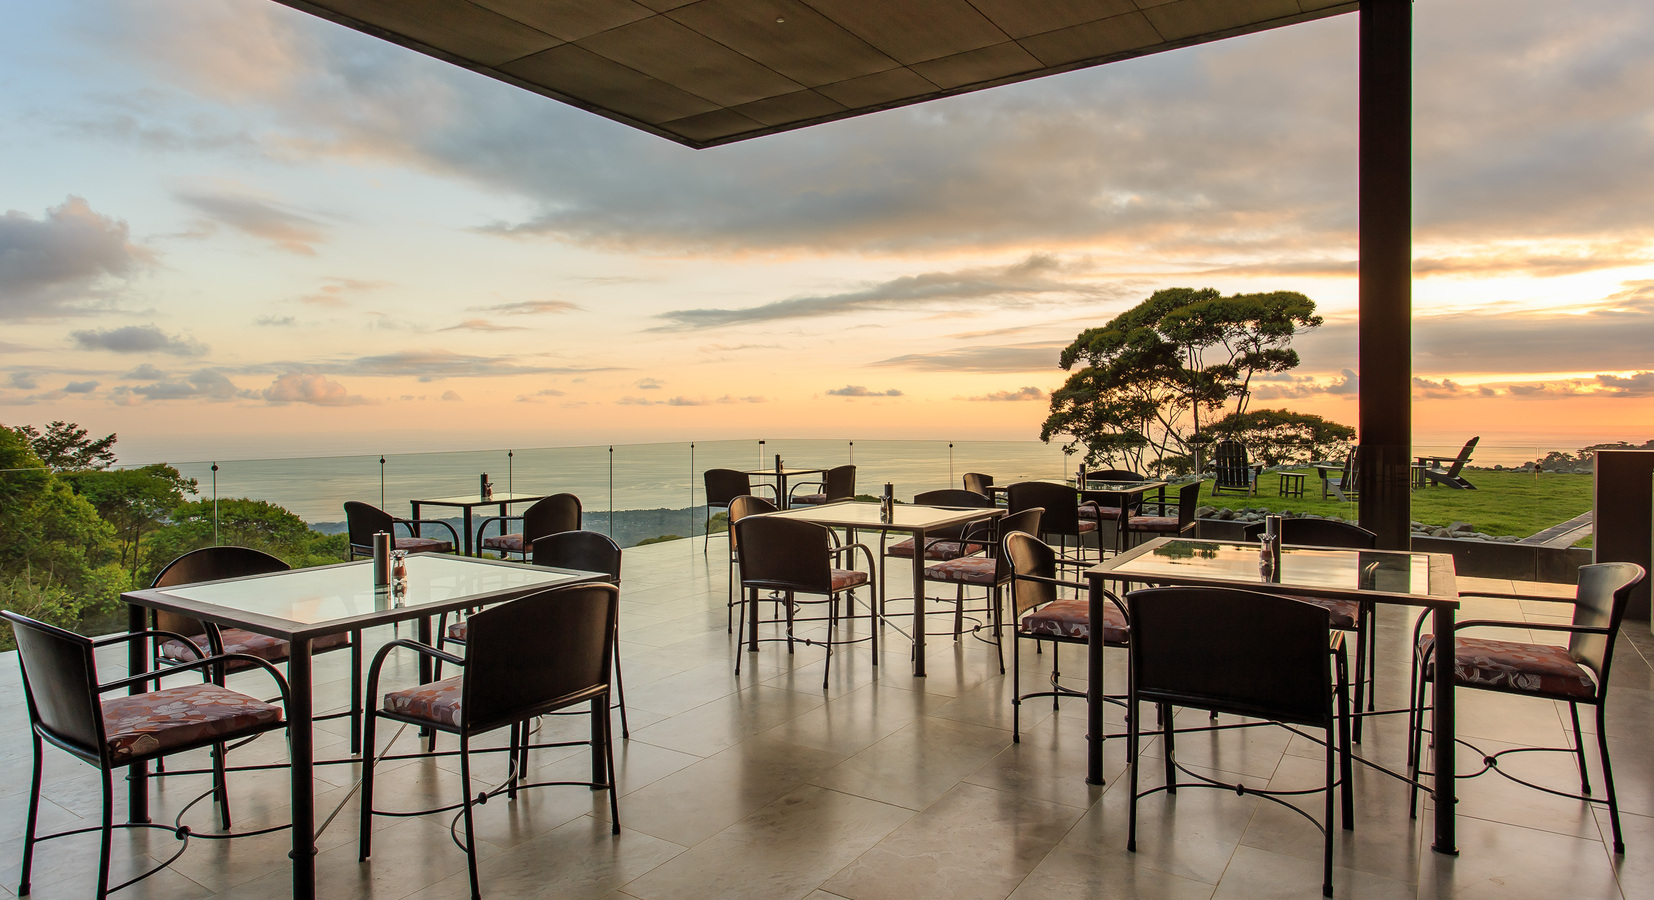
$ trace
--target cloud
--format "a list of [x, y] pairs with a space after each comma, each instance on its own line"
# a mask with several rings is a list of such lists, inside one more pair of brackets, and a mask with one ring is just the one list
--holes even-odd
[[74, 394], [85, 394], [93, 392], [100, 384], [97, 380], [89, 380], [88, 381], [70, 382], [65, 385], [62, 390], [67, 393]]
[[1045, 254], [1033, 254], [1021, 262], [999, 267], [980, 267], [902, 277], [837, 294], [797, 297], [746, 308], [724, 309], [712, 308], [672, 310], [656, 316], [670, 323], [650, 330], [656, 331], [700, 328], [881, 311], [921, 309], [939, 305], [1019, 302], [1034, 298], [1112, 299], [1123, 295], [1118, 287], [1097, 285], [1075, 279], [1084, 266]]
[[255, 325], [267, 327], [290, 327], [297, 324], [296, 318], [292, 316], [285, 316], [267, 315], [262, 316], [255, 320]]
[[972, 401], [1045, 401], [1049, 396], [1042, 390], [1033, 386], [1026, 386], [1019, 389], [994, 392], [990, 392], [984, 395], [963, 398]]
[[701, 406], [708, 405], [711, 401], [704, 399], [696, 399], [683, 396], [677, 396], [662, 402], [666, 405], [673, 406]]
[[204, 368], [186, 376], [157, 381], [151, 384], [134, 386], [119, 386], [111, 391], [111, 399], [119, 405], [131, 405], [140, 401], [198, 400], [225, 401], [249, 394], [239, 390], [221, 369]]
[[635, 387], [646, 390], [657, 390], [662, 388], [665, 383], [658, 379], [652, 378], [645, 378], [635, 383]]
[[12, 371], [9, 376], [9, 382], [11, 387], [23, 390], [34, 390], [38, 388], [38, 381], [32, 373], [21, 371]]
[[573, 303], [559, 300], [536, 300], [534, 301], [522, 301], [488, 306], [470, 307], [474, 310], [509, 315], [528, 315], [570, 312], [582, 308]]
[[1058, 371], [1058, 362], [1061, 351], [1070, 342], [1064, 341], [1046, 341], [1000, 346], [980, 346], [902, 355], [874, 362], [868, 365], [883, 367], [900, 367], [934, 371], [1011, 374]]
[[498, 325], [481, 318], [473, 318], [438, 330], [443, 332], [452, 331], [498, 332], [528, 330], [525, 326], [510, 326]]
[[193, 340], [179, 335], [168, 335], [155, 325], [127, 326], [105, 330], [79, 330], [71, 332], [71, 336], [80, 348], [91, 350], [106, 350], [118, 353], [162, 353], [186, 357], [197, 357], [205, 354], [209, 348]]
[[633, 395], [623, 396], [614, 402], [617, 405], [654, 405], [660, 402]]
[[125, 282], [155, 263], [153, 254], [131, 242], [128, 223], [94, 212], [86, 200], [71, 195], [59, 206], [48, 208], [40, 220], [13, 209], [0, 216], [0, 319], [20, 319], [77, 314], [108, 305]]
[[565, 392], [561, 390], [553, 388], [546, 388], [532, 394], [520, 395], [516, 398], [516, 402], [536, 403], [545, 402], [539, 398], [548, 397], [559, 397], [566, 396]]
[[445, 378], [492, 377], [531, 374], [569, 374], [623, 370], [617, 367], [585, 366], [550, 366], [522, 364], [513, 357], [469, 355], [440, 349], [402, 351], [360, 357], [353, 359], [306, 363], [276, 363], [276, 367], [340, 374], [378, 376], [415, 377], [424, 383]]
[[341, 308], [347, 306], [351, 295], [373, 291], [386, 287], [390, 283], [381, 281], [347, 278], [331, 277], [324, 280], [323, 284], [311, 293], [298, 296], [296, 301], [311, 305], [330, 308]]
[[828, 390], [824, 393], [830, 396], [835, 396], [856, 398], [871, 397], [896, 397], [903, 396], [903, 392], [898, 389], [892, 388], [882, 391], [875, 391], [859, 385], [848, 385], [842, 388]]
[[1617, 396], [1634, 397], [1645, 397], [1654, 395], [1654, 372], [1642, 371], [1628, 376], [1621, 376], [1602, 374], [1596, 376], [1597, 383], [1608, 392]]
[[767, 398], [760, 396], [752, 396], [738, 397], [727, 394], [714, 399], [702, 397], [693, 398], [681, 395], [662, 400], [656, 400], [634, 395], [626, 395], [615, 401], [615, 405], [636, 406], [662, 405], [678, 407], [696, 407], [717, 404], [738, 404], [767, 402]]
[[768, 398], [761, 396], [749, 396], [737, 397], [726, 394], [716, 399], [714, 402], [720, 404], [757, 403], [763, 403], [768, 402]]
[[449, 390], [443, 393], [440, 399], [444, 401], [462, 401], [463, 397], [455, 391]]
[[277, 377], [273, 383], [261, 392], [261, 396], [270, 403], [278, 405], [297, 403], [332, 407], [358, 405], [370, 402], [361, 396], [351, 395], [343, 385], [320, 374], [289, 373]]
[[121, 377], [127, 380], [158, 380], [167, 377], [166, 373], [150, 363], [143, 363]]
[[1343, 368], [1336, 378], [1329, 380], [1309, 375], [1300, 375], [1289, 373], [1265, 373], [1254, 377], [1250, 392], [1250, 399], [1258, 401], [1266, 401], [1286, 399], [1301, 399], [1319, 396], [1353, 396], [1358, 393], [1359, 379], [1354, 370]]
[[316, 255], [315, 246], [325, 240], [324, 225], [313, 218], [284, 208], [273, 202], [249, 196], [222, 192], [181, 191], [174, 193], [177, 200], [214, 221], [292, 253], [309, 256]]

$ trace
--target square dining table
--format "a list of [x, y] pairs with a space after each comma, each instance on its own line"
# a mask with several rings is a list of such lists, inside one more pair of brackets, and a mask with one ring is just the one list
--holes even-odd
[[[293, 898], [303, 900], [315, 897], [312, 642], [317, 639], [411, 619], [418, 620], [420, 642], [430, 643], [430, 617], [460, 609], [512, 600], [547, 588], [605, 580], [604, 574], [417, 552], [407, 558], [407, 590], [400, 599], [373, 584], [372, 562], [368, 560], [125, 593], [131, 632], [145, 631], [147, 609], [163, 610], [217, 624], [273, 636], [289, 642], [288, 674], [291, 702], [287, 714], [290, 732], [293, 811]], [[131, 821], [148, 822], [147, 763], [131, 766], [129, 800]], [[149, 640], [132, 640], [129, 652], [129, 671], [144, 671], [149, 664]], [[420, 680], [430, 681], [429, 657], [421, 657]], [[143, 692], [140, 684], [131, 693]]]
[[[1265, 574], [1260, 565], [1260, 544], [1159, 537], [1088, 569], [1090, 621], [1101, 621], [1107, 582], [1224, 587], [1273, 593], [1421, 607], [1430, 611], [1435, 635], [1452, 635], [1459, 603], [1451, 554], [1283, 545], [1278, 566]], [[1454, 641], [1437, 640], [1434, 649], [1434, 850], [1449, 854], [1456, 853], [1456, 824], [1454, 812], [1455, 752]], [[1103, 704], [1103, 657], [1102, 628], [1090, 629], [1088, 648], [1088, 783], [1102, 784]]]
[[461, 531], [462, 555], [471, 556], [473, 552], [472, 518], [474, 508], [481, 506], [497, 506], [499, 516], [507, 516], [509, 504], [543, 500], [546, 495], [526, 493], [491, 493], [486, 499], [479, 493], [461, 496], [411, 500], [412, 519], [420, 519], [423, 505], [453, 507], [462, 509], [463, 527]]
[[828, 469], [821, 468], [781, 467], [783, 468], [754, 469], [742, 473], [752, 477], [765, 477], [775, 479], [776, 483], [777, 498], [776, 505], [781, 509], [788, 509], [788, 480], [810, 475], [824, 475]]
[[[896, 504], [891, 519], [887, 521], [882, 517], [879, 502], [842, 501], [823, 505], [799, 507], [765, 515], [812, 522], [828, 527], [912, 535], [914, 548], [925, 548], [927, 533], [981, 519], [1001, 517], [1006, 513], [1002, 508], [970, 508]], [[913, 585], [915, 604], [912, 641], [914, 645], [914, 676], [926, 676], [926, 657], [924, 597], [925, 593], [924, 569], [926, 564], [925, 554], [916, 549], [913, 560]], [[757, 624], [755, 616], [751, 624], [752, 646], [757, 646]]]

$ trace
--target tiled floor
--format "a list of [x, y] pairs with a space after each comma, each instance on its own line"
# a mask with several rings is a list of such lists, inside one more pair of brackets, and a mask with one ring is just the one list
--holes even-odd
[[[725, 632], [723, 546], [704, 558], [698, 541], [628, 549], [621, 624], [632, 737], [617, 744], [623, 831], [610, 835], [606, 796], [579, 788], [544, 788], [477, 809], [484, 893], [491, 897], [675, 900], [1067, 898], [1318, 898], [1320, 835], [1307, 821], [1249, 795], [1193, 790], [1142, 801], [1138, 853], [1127, 853], [1124, 741], [1108, 744], [1105, 788], [1083, 783], [1084, 701], [1030, 700], [1022, 709], [1022, 741], [1012, 743], [1009, 677], [1000, 675], [991, 644], [933, 637], [929, 678], [911, 677], [906, 644], [892, 639], [876, 668], [866, 643], [836, 653], [825, 693], [821, 648], [768, 645], [733, 675], [734, 639]], [[1630, 623], [1616, 661], [1609, 724], [1628, 852], [1617, 860], [1605, 846], [1606, 812], [1486, 776], [1461, 783], [1458, 858], [1430, 852], [1428, 819], [1409, 820], [1405, 787], [1368, 769], [1356, 772], [1356, 831], [1337, 835], [1337, 897], [1594, 898], [1654, 896], [1654, 683], [1647, 624]], [[464, 856], [448, 835], [450, 815], [377, 820], [373, 859], [356, 861], [355, 764], [321, 768], [316, 789], [323, 812], [343, 808], [318, 841], [321, 896], [343, 898], [462, 898], [467, 894]], [[116, 896], [258, 900], [289, 897], [288, 836], [279, 833], [227, 842], [196, 841], [171, 869]], [[1178, 742], [1181, 762], [1261, 786], [1308, 786], [1320, 779], [1319, 747], [1272, 729], [1189, 736]], [[8, 653], [0, 664], [0, 761], [10, 771], [0, 790], [0, 891], [15, 891], [28, 782], [27, 725], [16, 665]], [[1523, 698], [1464, 691], [1460, 734], [1487, 751], [1521, 741], [1565, 743], [1566, 710]], [[99, 794], [94, 773], [61, 753], [49, 753], [41, 821], [49, 829], [95, 822]], [[49, 842], [37, 852], [33, 897], [90, 897], [97, 850], [94, 835]], [[393, 764], [381, 770], [381, 803], [405, 809], [457, 799], [457, 762], [446, 758]], [[230, 792], [240, 828], [285, 821], [286, 772], [237, 773]], [[1408, 616], [1386, 609], [1380, 619], [1380, 700], [1398, 706], [1405, 692]], [[117, 834], [116, 877], [170, 854], [176, 842], [165, 832]], [[1405, 719], [1371, 722], [1361, 752], [1396, 768], [1402, 764]], [[536, 752], [531, 764], [536, 779], [580, 778], [590, 765], [580, 750]], [[1564, 789], [1578, 786], [1570, 757], [1526, 755], [1510, 765]], [[155, 809], [168, 820], [204, 787], [201, 777], [176, 777], [156, 789]], [[1472, 600], [1464, 618], [1556, 615], [1541, 604]], [[323, 695], [342, 705], [348, 688], [346, 654], [317, 660]], [[285, 760], [279, 735], [235, 752], [234, 761]], [[344, 722], [324, 723], [317, 751], [335, 757], [346, 753]], [[582, 718], [543, 719], [541, 737], [582, 735]], [[1045, 677], [1051, 656], [1023, 655], [1025, 686]], [[212, 828], [212, 809], [201, 803], [186, 815], [195, 830]], [[1084, 674], [1080, 650], [1064, 647], [1064, 673]], [[1156, 747], [1147, 744], [1144, 778], [1157, 778]], [[481, 763], [482, 778], [502, 777], [498, 756]], [[1124, 659], [1111, 656], [1108, 676], [1122, 684]]]

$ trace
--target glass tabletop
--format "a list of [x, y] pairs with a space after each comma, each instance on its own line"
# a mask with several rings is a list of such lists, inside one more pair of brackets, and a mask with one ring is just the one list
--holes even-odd
[[[789, 478], [798, 475], [819, 474], [824, 473], [827, 469], [819, 468], [804, 468], [785, 467], [778, 473]], [[750, 470], [742, 473], [751, 476], [775, 476], [778, 472], [774, 468]]]
[[168, 597], [259, 617], [309, 625], [362, 617], [394, 609], [416, 608], [579, 581], [592, 575], [545, 568], [468, 559], [446, 555], [412, 555], [407, 558], [408, 590], [398, 604], [386, 589], [372, 585], [372, 561], [292, 570], [268, 576], [179, 586], [157, 591]]
[[520, 493], [496, 492], [486, 499], [481, 498], [480, 493], [440, 498], [416, 499], [411, 502], [423, 504], [457, 506], [474, 506], [526, 501], [543, 499], [545, 495], [534, 493]]
[[1379, 551], [1283, 546], [1279, 570], [1273, 578], [1260, 568], [1260, 545], [1173, 539], [1145, 546], [1144, 551], [1126, 554], [1095, 567], [1092, 571], [1120, 577], [1138, 577], [1145, 581], [1166, 580], [1232, 584], [1237, 587], [1276, 585], [1331, 591], [1439, 597], [1451, 591], [1451, 585], [1433, 584], [1430, 554], [1396, 551]]
[[838, 527], [903, 530], [928, 529], [980, 518], [989, 518], [1005, 514], [1003, 509], [995, 508], [944, 507], [908, 504], [896, 504], [891, 522], [881, 520], [880, 503], [848, 501], [817, 506], [796, 507], [782, 512], [765, 514]]

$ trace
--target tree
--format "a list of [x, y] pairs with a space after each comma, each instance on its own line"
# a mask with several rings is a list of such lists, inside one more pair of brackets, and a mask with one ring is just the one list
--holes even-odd
[[1060, 368], [1073, 372], [1062, 387], [1051, 394], [1051, 412], [1041, 429], [1042, 442], [1065, 434], [1064, 450], [1073, 454], [1083, 445], [1087, 465], [1112, 464], [1141, 471], [1158, 469], [1166, 457], [1191, 453], [1203, 442], [1202, 417], [1216, 415], [1232, 398], [1236, 414], [1244, 411], [1253, 374], [1288, 371], [1300, 362], [1289, 342], [1298, 331], [1321, 325], [1312, 300], [1295, 291], [1222, 296], [1216, 289], [1169, 288], [1157, 292], [1101, 327], [1085, 330], [1060, 354]]
[[215, 532], [215, 510], [212, 500], [184, 502], [171, 511], [170, 523], [156, 532], [149, 540], [142, 571], [144, 581], [151, 580], [168, 562], [189, 551], [213, 545], [237, 545], [268, 552], [297, 568], [343, 561], [348, 553], [348, 538], [345, 534], [327, 535], [314, 531], [298, 516], [277, 504], [244, 498], [220, 499], [217, 503]]
[[76, 493], [90, 502], [104, 520], [115, 528], [122, 566], [135, 576], [141, 556], [140, 544], [143, 534], [160, 526], [174, 509], [185, 501], [185, 495], [195, 492], [197, 480], [183, 477], [179, 471], [167, 464], [153, 464], [131, 469], [109, 470], [94, 469], [65, 473], [61, 476]]
[[1313, 415], [1280, 410], [1265, 409], [1230, 414], [1209, 426], [1208, 433], [1219, 439], [1233, 439], [1245, 444], [1255, 459], [1271, 466], [1305, 463], [1314, 460], [1333, 459], [1345, 456], [1356, 435], [1354, 428]]
[[40, 461], [54, 470], [62, 472], [106, 469], [117, 461], [112, 448], [118, 437], [113, 433], [98, 439], [91, 438], [86, 428], [59, 420], [51, 422], [43, 434], [31, 425], [17, 426], [14, 430], [29, 442]]

